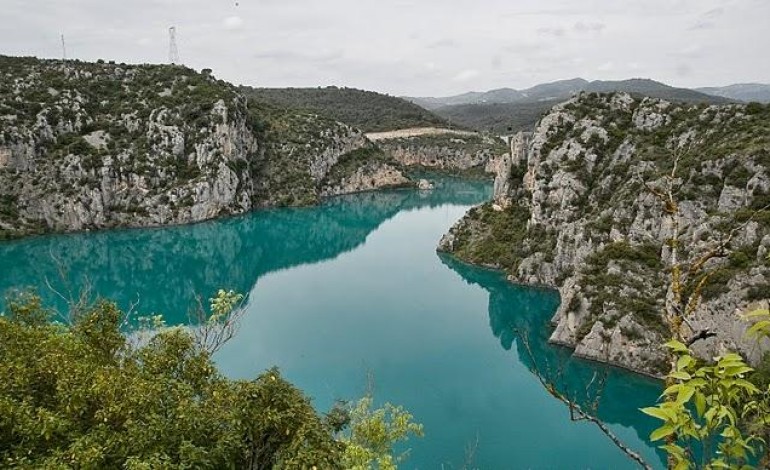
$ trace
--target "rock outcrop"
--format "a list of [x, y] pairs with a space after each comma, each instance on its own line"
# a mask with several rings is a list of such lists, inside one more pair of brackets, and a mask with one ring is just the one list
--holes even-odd
[[577, 356], [616, 364], [645, 374], [658, 375], [667, 367], [661, 346], [668, 333], [662, 318], [663, 302], [667, 295], [670, 260], [668, 242], [673, 236], [672, 218], [664, 214], [660, 201], [649, 188], [661, 187], [675, 163], [682, 257], [692, 257], [717, 245], [734, 227], [738, 228], [726, 254], [709, 261], [707, 268], [713, 272], [703, 288], [702, 301], [689, 321], [694, 331], [709, 329], [718, 335], [695, 344], [696, 352], [707, 358], [727, 350], [737, 350], [756, 363], [764, 349], [745, 337], [747, 324], [736, 314], [750, 308], [765, 306], [770, 295], [770, 210], [770, 107], [758, 105], [686, 106], [619, 93], [606, 95], [584, 94], [553, 108], [539, 123], [533, 135], [520, 134], [513, 140], [511, 156], [498, 162], [494, 201], [471, 210], [442, 240], [438, 249], [451, 252], [465, 260], [506, 270], [512, 282], [553, 286], [561, 293], [561, 304], [553, 319], [552, 342], [573, 347]]
[[496, 161], [507, 153], [508, 149], [504, 141], [496, 137], [465, 132], [461, 134], [448, 133], [444, 134], [431, 134], [389, 138], [378, 138], [377, 143], [398, 162], [406, 166], [454, 172], [459, 173], [494, 174]]
[[[264, 110], [249, 104], [232, 85], [181, 66], [107, 64], [5, 57], [0, 56], [0, 239], [48, 231], [70, 231], [122, 226], [146, 226], [194, 222], [225, 215], [242, 213], [256, 207], [315, 203], [323, 195], [371, 189], [404, 181], [397, 161], [357, 161], [340, 169], [338, 163], [351, 153], [372, 145], [362, 133], [346, 125], [311, 114], [282, 110]], [[351, 180], [332, 191], [325, 189], [327, 176], [333, 173]]]

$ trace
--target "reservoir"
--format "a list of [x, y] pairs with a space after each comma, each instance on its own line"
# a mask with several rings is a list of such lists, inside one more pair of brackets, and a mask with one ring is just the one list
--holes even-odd
[[163, 313], [168, 324], [185, 324], [197, 294], [205, 301], [219, 288], [233, 289], [246, 295], [246, 309], [238, 333], [215, 357], [223, 373], [234, 378], [251, 379], [274, 364], [324, 412], [338, 399], [357, 399], [371, 386], [376, 401], [404, 405], [424, 427], [425, 438], [409, 440], [410, 454], [401, 469], [637, 468], [593, 423], [571, 420], [568, 407], [549, 394], [541, 380], [590, 407], [597, 389], [603, 390], [597, 416], [630, 447], [661, 468], [665, 459], [647, 439], [657, 422], [637, 410], [655, 403], [660, 390], [659, 384], [624, 371], [570, 358], [569, 351], [549, 344], [550, 320], [559, 302], [558, 294], [549, 290], [511, 285], [501, 273], [466, 265], [434, 251], [439, 239], [469, 208], [490, 198], [490, 183], [438, 177], [433, 191], [389, 190], [333, 198], [316, 207], [269, 210], [187, 226], [47, 236], [0, 244], [0, 291], [28, 287], [36, 289], [47, 303], [65, 311], [65, 299], [88, 285], [92, 292], [145, 315]]

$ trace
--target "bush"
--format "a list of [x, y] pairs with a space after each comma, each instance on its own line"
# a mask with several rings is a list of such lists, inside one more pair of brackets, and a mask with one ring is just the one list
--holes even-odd
[[0, 461], [5, 468], [266, 468], [338, 468], [344, 448], [301, 392], [281, 378], [276, 369], [269, 370], [253, 381], [231, 381], [218, 374], [207, 350], [200, 348], [188, 329], [165, 328], [142, 345], [133, 347], [119, 329], [124, 315], [112, 303], [101, 301], [82, 311], [71, 326], [52, 323], [50, 313], [42, 307], [39, 298], [27, 295], [10, 301], [8, 311], [0, 319], [0, 444]]

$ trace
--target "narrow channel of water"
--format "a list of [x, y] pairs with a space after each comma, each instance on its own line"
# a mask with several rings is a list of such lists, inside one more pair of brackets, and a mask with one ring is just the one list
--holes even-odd
[[[216, 356], [221, 369], [231, 377], [250, 378], [273, 365], [311, 397], [319, 410], [326, 410], [337, 398], [356, 398], [365, 391], [368, 376], [372, 377], [376, 399], [405, 405], [425, 427], [426, 438], [410, 441], [411, 455], [405, 469], [635, 468], [592, 423], [571, 422], [568, 409], [548, 394], [536, 374], [587, 404], [586, 388], [607, 376], [598, 415], [629, 445], [658, 466], [663, 458], [646, 439], [656, 422], [637, 410], [656, 401], [658, 385], [629, 373], [570, 358], [568, 352], [548, 344], [549, 320], [560, 300], [554, 292], [511, 285], [498, 273], [469, 266], [434, 252], [438, 239], [470, 207], [490, 197], [489, 184], [442, 178], [434, 192], [386, 191], [335, 198], [316, 208], [270, 210], [191, 226], [50, 236], [0, 244], [0, 291], [27, 286], [35, 287], [50, 302], [63, 309], [63, 302], [47, 288], [45, 279], [61, 293], [78, 291], [87, 281], [95, 293], [117, 300], [124, 308], [137, 300], [140, 313], [164, 313], [169, 323], [184, 323], [195, 292], [208, 297], [220, 286], [247, 293], [247, 311], [237, 336]], [[527, 336], [529, 349], [516, 336], [517, 332]]]

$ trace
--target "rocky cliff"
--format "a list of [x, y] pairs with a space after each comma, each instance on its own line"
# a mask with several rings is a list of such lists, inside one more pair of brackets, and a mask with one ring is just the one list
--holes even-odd
[[252, 107], [266, 122], [263, 133], [264, 153], [259, 172], [261, 176], [257, 191], [262, 205], [300, 205], [317, 203], [321, 197], [409, 184], [410, 180], [404, 176], [402, 165], [385, 154], [359, 130], [324, 116], [252, 103]]
[[496, 137], [480, 134], [466, 132], [461, 134], [448, 133], [444, 134], [424, 135], [378, 139], [377, 144], [397, 161], [406, 166], [445, 171], [470, 175], [494, 174], [497, 160], [507, 153], [508, 149], [504, 141]]
[[668, 286], [669, 249], [666, 243], [673, 235], [672, 219], [664, 215], [659, 199], [647, 188], [660, 185], [677, 160], [676, 182], [684, 256], [692, 256], [715, 245], [733, 228], [740, 227], [729, 247], [729, 255], [712, 260], [707, 267], [715, 271], [705, 284], [702, 301], [690, 322], [693, 330], [712, 329], [718, 336], [696, 343], [697, 351], [706, 358], [725, 349], [737, 349], [755, 362], [763, 350], [745, 337], [746, 324], [735, 314], [749, 307], [766, 305], [770, 292], [768, 252], [770, 248], [770, 107], [759, 105], [675, 105], [662, 100], [634, 98], [622, 93], [604, 95], [585, 93], [555, 107], [543, 117], [532, 134], [519, 134], [512, 143], [512, 154], [498, 162], [494, 201], [471, 210], [441, 241], [438, 249], [451, 252], [465, 260], [504, 269], [513, 282], [550, 285], [560, 290], [561, 304], [553, 319], [552, 342], [573, 347], [577, 356], [608, 362], [651, 375], [659, 374], [666, 368], [665, 357], [659, 345], [667, 339], [662, 313]]
[[[199, 73], [185, 67], [44, 60], [0, 56], [0, 239], [48, 231], [81, 230], [120, 226], [144, 226], [192, 222], [276, 204], [303, 204], [316, 202], [322, 193], [343, 193], [405, 182], [397, 161], [378, 159], [375, 163], [352, 159], [358, 166], [335, 167], [348, 153], [373, 146], [359, 131], [340, 123], [311, 114], [282, 110], [266, 110], [250, 105], [232, 85], [216, 79], [207, 71]], [[339, 179], [332, 190], [326, 189], [326, 178], [333, 172]]]

